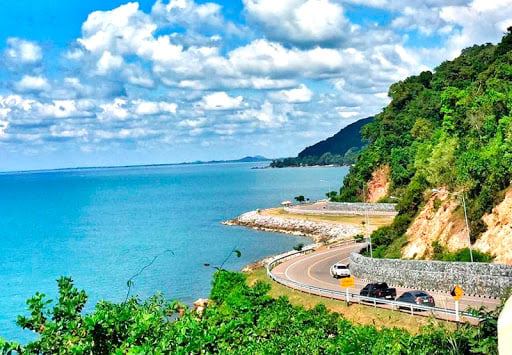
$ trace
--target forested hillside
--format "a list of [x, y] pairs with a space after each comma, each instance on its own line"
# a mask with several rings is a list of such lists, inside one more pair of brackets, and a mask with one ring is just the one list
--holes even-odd
[[361, 134], [361, 128], [365, 125], [373, 121], [373, 117], [369, 117], [360, 120], [348, 125], [332, 136], [326, 139], [306, 148], [299, 153], [297, 157], [274, 160], [271, 165], [273, 167], [299, 166], [304, 165], [308, 166], [315, 165], [342, 165], [351, 164], [355, 161], [360, 150], [365, 144]]
[[[458, 58], [443, 63], [432, 72], [427, 71], [392, 85], [389, 90], [391, 102], [371, 123], [363, 127], [363, 136], [370, 144], [363, 150], [344, 181], [344, 185], [336, 199], [342, 201], [362, 201], [364, 188], [377, 168], [385, 165], [390, 167], [390, 188], [388, 194], [398, 198], [399, 214], [392, 226], [376, 231], [373, 240], [378, 249], [377, 255], [400, 257], [399, 249], [408, 242], [404, 236], [408, 227], [434, 189], [444, 188], [451, 192], [464, 193], [467, 200], [472, 242], [476, 240], [486, 228], [481, 218], [503, 199], [504, 191], [510, 184], [512, 176], [512, 27], [498, 45], [486, 44], [466, 48]], [[462, 214], [460, 208], [456, 213]]]

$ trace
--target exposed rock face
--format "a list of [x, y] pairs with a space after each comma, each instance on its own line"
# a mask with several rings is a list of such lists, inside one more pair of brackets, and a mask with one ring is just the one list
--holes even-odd
[[278, 232], [297, 235], [301, 235], [310, 237], [316, 242], [328, 242], [349, 239], [353, 236], [362, 232], [359, 227], [348, 225], [307, 220], [264, 215], [256, 211], [252, 211], [243, 214], [231, 221], [223, 222], [227, 225], [239, 225], [261, 230]]
[[407, 230], [408, 243], [402, 251], [402, 257], [410, 259], [429, 259], [432, 255], [432, 242], [437, 241], [451, 251], [455, 251], [464, 248], [468, 246], [468, 235], [465, 227], [463, 218], [455, 213], [460, 204], [457, 198], [450, 195], [446, 189], [442, 188], [438, 192], [432, 195], [427, 201], [424, 207]]
[[368, 182], [367, 201], [370, 202], [377, 202], [388, 195], [390, 184], [390, 169], [389, 165], [383, 165], [373, 172], [371, 180]]
[[512, 188], [509, 188], [505, 196], [504, 200], [493, 209], [492, 213], [486, 214], [483, 218], [484, 223], [487, 225], [487, 229], [475, 243], [475, 248], [491, 254], [495, 256], [495, 262], [499, 263], [510, 264], [512, 265]]
[[[402, 250], [402, 257], [410, 259], [429, 259], [432, 255], [432, 242], [437, 241], [451, 252], [468, 247], [468, 235], [465, 226], [462, 212], [459, 208], [460, 202], [457, 197], [451, 196], [446, 189], [441, 189], [428, 199], [425, 205], [406, 232], [408, 243]], [[483, 220], [486, 225], [487, 229], [474, 244], [473, 248], [495, 256], [494, 262], [504, 264], [512, 265], [512, 188], [509, 188], [503, 201], [495, 207], [491, 213], [484, 215]]]

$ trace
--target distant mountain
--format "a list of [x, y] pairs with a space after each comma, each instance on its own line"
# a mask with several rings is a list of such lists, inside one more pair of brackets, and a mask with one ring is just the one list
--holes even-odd
[[255, 155], [257, 156], [247, 156], [239, 159], [233, 160], [221, 160], [201, 161], [187, 162], [179, 164], [179, 165], [196, 164], [207, 164], [228, 163], [233, 163], [254, 162], [261, 162], [270, 161], [272, 160], [260, 155]]
[[359, 151], [365, 144], [361, 135], [361, 131], [362, 127], [373, 121], [373, 117], [369, 117], [360, 120], [348, 125], [332, 136], [326, 139], [306, 148], [299, 153], [297, 157], [292, 158], [277, 159], [271, 162], [271, 167], [305, 166], [320, 165], [341, 165], [352, 164], [357, 156]]
[[360, 131], [363, 126], [373, 121], [373, 117], [368, 117], [355, 122], [346, 126], [333, 136], [326, 139], [306, 148], [298, 154], [299, 159], [309, 156], [315, 156], [320, 157], [325, 153], [329, 153], [337, 155], [345, 155], [349, 149], [361, 149], [364, 145]]
[[260, 162], [268, 161], [272, 160], [260, 155], [255, 155], [257, 156], [249, 156], [236, 160], [230, 161], [233, 162]]

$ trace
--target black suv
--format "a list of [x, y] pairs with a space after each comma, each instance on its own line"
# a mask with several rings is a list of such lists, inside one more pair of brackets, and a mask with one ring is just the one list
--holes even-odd
[[387, 283], [383, 282], [379, 283], [372, 283], [368, 284], [360, 291], [360, 295], [363, 296], [377, 298], [381, 298], [385, 299], [394, 300], [396, 296], [396, 289], [388, 287]]

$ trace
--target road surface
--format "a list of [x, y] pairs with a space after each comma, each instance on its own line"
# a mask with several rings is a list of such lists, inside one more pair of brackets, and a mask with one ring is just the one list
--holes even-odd
[[[339, 291], [345, 291], [339, 285], [339, 280], [333, 278], [330, 274], [330, 266], [339, 261], [348, 263], [350, 253], [361, 249], [361, 246], [356, 244], [350, 244], [348, 245], [340, 246], [330, 249], [326, 247], [317, 250], [309, 254], [299, 256], [285, 261], [281, 264], [277, 265], [271, 272], [276, 276], [291, 281], [322, 288]], [[491, 299], [482, 297], [464, 296], [460, 301], [460, 310], [462, 311], [470, 307], [477, 308], [484, 306], [489, 309], [493, 309], [499, 304], [499, 300]], [[455, 303], [451, 295], [447, 293], [435, 292], [429, 292], [435, 299], [436, 306], [444, 308], [455, 309]], [[367, 282], [356, 278], [355, 287], [348, 290], [352, 293], [357, 293], [365, 286]], [[412, 289], [397, 287], [397, 296]], [[453, 316], [441, 318], [453, 320]], [[382, 305], [388, 308], [388, 305]]]

